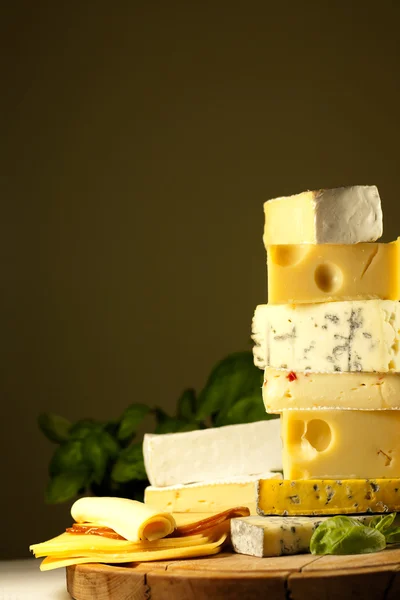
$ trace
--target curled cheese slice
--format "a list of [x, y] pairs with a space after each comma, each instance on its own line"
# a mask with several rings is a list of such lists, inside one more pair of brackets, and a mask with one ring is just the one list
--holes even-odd
[[110, 528], [127, 540], [135, 542], [143, 540], [154, 541], [170, 535], [174, 530], [176, 525], [173, 516], [169, 513], [162, 513], [141, 502], [122, 498], [108, 497], [85, 497], [76, 501], [71, 508], [71, 515], [77, 523], [89, 522]]
[[159, 549], [161, 550], [140, 551], [130, 553], [126, 552], [119, 554], [115, 553], [111, 554], [98, 554], [94, 553], [86, 557], [78, 556], [67, 558], [58, 558], [48, 557], [43, 560], [40, 566], [40, 570], [44, 571], [76, 564], [93, 563], [102, 563], [111, 564], [133, 562], [163, 560], [187, 558], [212, 555], [218, 553], [227, 536], [225, 534], [215, 541], [199, 545], [184, 547]]

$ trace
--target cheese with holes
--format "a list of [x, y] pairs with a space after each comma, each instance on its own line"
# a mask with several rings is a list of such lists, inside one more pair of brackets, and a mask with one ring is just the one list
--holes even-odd
[[318, 409], [396, 410], [400, 410], [400, 373], [371, 373], [367, 372], [355, 373], [329, 373], [291, 372], [270, 367], [265, 370], [263, 388], [263, 400], [267, 413], [278, 413], [284, 410], [309, 410]]
[[[271, 516], [273, 517], [252, 516], [231, 519], [231, 541], [235, 552], [258, 557], [268, 557], [299, 554], [308, 552], [311, 538], [316, 528], [329, 517], [296, 516], [290, 517]], [[361, 515], [352, 517], [366, 525], [374, 518], [368, 515]]]
[[143, 444], [143, 451], [145, 466], [148, 478], [152, 486], [160, 487], [219, 479], [229, 479], [233, 477], [255, 475], [269, 471], [282, 469], [280, 430], [278, 420], [273, 419], [252, 423], [226, 426], [195, 431], [170, 434], [145, 434]]
[[253, 351], [256, 365], [262, 368], [269, 366], [293, 371], [332, 372], [370, 371], [377, 372], [400, 371], [399, 343], [400, 339], [400, 303], [389, 300], [366, 300], [292, 305], [260, 305], [256, 309], [253, 321], [253, 339], [256, 345]]
[[400, 479], [366, 479], [342, 480], [328, 479], [324, 480], [316, 479], [310, 480], [260, 480], [256, 490], [256, 497], [257, 513], [262, 516], [273, 515], [291, 516], [304, 515], [326, 515], [366, 513], [378, 513], [395, 512], [400, 510]]
[[265, 223], [263, 240], [265, 246], [280, 244], [351, 244], [374, 241], [380, 238], [383, 230], [381, 202], [376, 186], [353, 186], [326, 190], [310, 191], [287, 197], [282, 197], [267, 201], [264, 205]]
[[266, 473], [268, 474], [232, 480], [223, 480], [184, 485], [179, 485], [161, 488], [149, 486], [145, 489], [145, 504], [154, 509], [176, 513], [212, 513], [221, 512], [237, 506], [248, 507], [251, 514], [255, 514], [255, 485], [261, 477], [281, 479], [281, 475], [277, 473]]
[[333, 478], [337, 479], [388, 478], [400, 478], [400, 411], [350, 411], [332, 410], [294, 411], [281, 412], [283, 452], [283, 470], [285, 479], [317, 479]]
[[380, 243], [366, 243], [347, 245], [277, 245], [268, 247], [268, 300], [270, 304], [310, 303], [377, 298], [395, 300], [400, 300], [400, 238], [396, 241], [388, 244]]

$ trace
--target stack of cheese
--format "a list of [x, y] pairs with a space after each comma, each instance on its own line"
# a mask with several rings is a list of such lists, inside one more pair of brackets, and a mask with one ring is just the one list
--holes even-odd
[[263, 397], [267, 412], [280, 413], [283, 454], [284, 482], [261, 482], [259, 490], [259, 513], [294, 515], [381, 512], [396, 510], [400, 507], [400, 381], [400, 253], [399, 240], [388, 244], [372, 243], [382, 235], [382, 215], [379, 195], [376, 186], [357, 186], [295, 195], [266, 202], [264, 241], [268, 256], [268, 284], [269, 304], [257, 307], [253, 322], [254, 353], [256, 365], [265, 370]]
[[364, 523], [369, 521], [368, 513], [395, 511], [400, 508], [400, 321], [400, 253], [399, 240], [390, 244], [374, 243], [382, 234], [382, 214], [378, 190], [373, 186], [357, 186], [301, 194], [266, 202], [264, 240], [268, 258], [268, 288], [269, 304], [257, 307], [253, 322], [253, 331], [255, 364], [265, 370], [263, 398], [267, 412], [280, 413], [283, 448], [284, 481], [260, 481], [256, 497], [256, 508], [260, 516], [237, 519], [231, 522], [232, 541], [236, 551], [259, 556], [290, 554], [307, 551], [313, 531], [327, 515], [352, 514]]
[[182, 524], [196, 517], [200, 519], [203, 515], [225, 511], [233, 507], [248, 507], [251, 514], [256, 514], [255, 497], [255, 485], [261, 479], [281, 479], [282, 457], [279, 423], [276, 419], [247, 424], [227, 426], [196, 431], [171, 434], [145, 434], [143, 445], [143, 453], [147, 475], [151, 485], [145, 489], [145, 503], [155, 509], [173, 513], [178, 524]]

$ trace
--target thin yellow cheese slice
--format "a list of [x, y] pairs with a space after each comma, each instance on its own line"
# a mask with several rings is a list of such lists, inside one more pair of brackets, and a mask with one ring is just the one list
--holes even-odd
[[225, 534], [215, 541], [205, 544], [179, 548], [169, 548], [137, 552], [111, 553], [98, 554], [94, 553], [90, 556], [84, 557], [78, 556], [67, 558], [58, 558], [48, 557], [43, 560], [40, 566], [40, 570], [44, 571], [76, 564], [93, 563], [104, 563], [109, 564], [163, 560], [197, 557], [211, 555], [218, 553], [227, 536]]
[[36, 544], [30, 546], [30, 550], [34, 553], [37, 558], [45, 556], [74, 555], [86, 555], [87, 552], [96, 553], [109, 553], [132, 552], [150, 549], [156, 550], [166, 548], [199, 545], [210, 541], [210, 536], [199, 534], [177, 538], [169, 538], [152, 541], [133, 542], [109, 538], [101, 536], [88, 534], [82, 535], [76, 534], [64, 533], [56, 537], [45, 542]]
[[161, 512], [141, 502], [122, 498], [106, 497], [85, 497], [76, 501], [71, 508], [71, 514], [76, 523], [95, 522], [102, 526], [110, 528], [129, 541], [147, 540], [152, 541], [165, 537], [173, 532], [176, 526], [173, 516], [169, 513]]

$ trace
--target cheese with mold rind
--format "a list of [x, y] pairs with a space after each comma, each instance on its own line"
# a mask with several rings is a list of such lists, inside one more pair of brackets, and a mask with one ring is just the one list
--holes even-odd
[[310, 303], [381, 298], [381, 299], [400, 300], [400, 239], [390, 243], [366, 243], [346, 245], [277, 245], [268, 247], [268, 300], [270, 304]]
[[327, 409], [356, 410], [400, 410], [400, 374], [396, 373], [310, 373], [296, 372], [295, 376], [288, 371], [269, 367], [264, 371], [263, 400], [267, 413], [278, 413], [284, 410], [304, 410]]
[[151, 486], [160, 487], [219, 479], [230, 479], [238, 476], [243, 477], [282, 469], [280, 428], [278, 420], [271, 419], [252, 423], [226, 426], [195, 431], [166, 434], [145, 434], [143, 444], [144, 463]]
[[327, 515], [369, 513], [381, 513], [396, 512], [400, 510], [400, 479], [350, 479], [346, 480], [324, 479], [310, 479], [306, 480], [260, 480], [256, 488], [256, 505], [257, 513], [262, 516], [273, 515], [289, 516], [304, 515]]
[[253, 339], [256, 345], [253, 350], [255, 363], [260, 368], [271, 367], [293, 371], [328, 372], [343, 372], [362, 371], [379, 372], [400, 371], [400, 302], [388, 300], [367, 300], [290, 305], [260, 305], [256, 309], [253, 321]]
[[278, 198], [267, 201], [264, 205], [265, 222], [263, 239], [265, 246], [277, 244], [300, 244], [304, 243], [315, 244], [351, 244], [375, 241], [381, 237], [383, 232], [381, 202], [376, 186], [353, 186], [305, 192], [291, 196]]
[[283, 464], [284, 478], [289, 480], [304, 479], [355, 479], [372, 478], [376, 479], [391, 478], [400, 478], [400, 411], [357, 411], [323, 410], [307, 411], [299, 410], [297, 411], [282, 411], [281, 416], [283, 451]]

